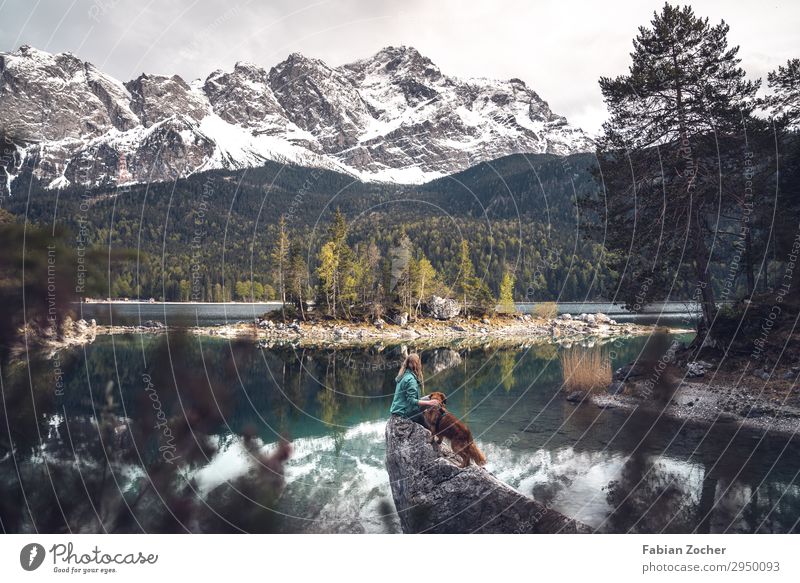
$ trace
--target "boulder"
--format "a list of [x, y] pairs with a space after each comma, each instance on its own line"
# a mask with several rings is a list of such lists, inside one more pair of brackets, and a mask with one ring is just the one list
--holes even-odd
[[574, 317], [570, 314], [566, 313], [563, 313], [558, 316], [559, 321], [560, 320], [572, 320], [573, 318]]
[[623, 366], [616, 370], [614, 374], [614, 379], [617, 380], [624, 381], [637, 378], [647, 374], [652, 371], [652, 367], [649, 367], [642, 363], [634, 362]]
[[766, 381], [770, 380], [770, 374], [767, 370], [763, 369], [756, 369], [758, 370], [754, 370], [752, 374], [758, 378], [762, 380]]
[[607, 393], [613, 395], [617, 395], [623, 393], [625, 389], [625, 384], [621, 381], [612, 381], [607, 388]]
[[703, 377], [708, 370], [712, 368], [712, 364], [703, 361], [688, 362], [686, 375], [688, 378], [692, 378]]
[[580, 403], [587, 397], [586, 393], [579, 391], [573, 391], [566, 396], [566, 401], [573, 403]]
[[460, 306], [457, 301], [449, 298], [443, 298], [433, 295], [429, 304], [430, 315], [435, 318], [441, 320], [449, 320], [457, 316], [460, 312]]
[[597, 323], [606, 324], [610, 324], [614, 321], [608, 316], [602, 313], [598, 313], [594, 315], [594, 318]]
[[408, 312], [403, 312], [395, 316], [394, 321], [398, 326], [405, 326], [408, 324], [408, 320], [409, 316]]
[[461, 469], [454, 461], [455, 457], [446, 445], [436, 448], [427, 442], [431, 433], [418, 424], [393, 415], [386, 425], [386, 463], [394, 501], [404, 533], [576, 533], [589, 532], [589, 528], [524, 495], [496, 478], [485, 469], [474, 465]]

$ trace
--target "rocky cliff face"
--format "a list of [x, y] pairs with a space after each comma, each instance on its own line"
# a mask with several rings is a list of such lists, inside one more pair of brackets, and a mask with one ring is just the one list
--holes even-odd
[[474, 164], [514, 153], [568, 154], [592, 149], [592, 141], [549, 109], [549, 105], [519, 79], [496, 81], [483, 79], [463, 80], [443, 74], [432, 61], [411, 47], [389, 47], [369, 58], [335, 68], [319, 60], [294, 53], [268, 71], [250, 63], [237, 63], [231, 71], [214, 71], [203, 81], [188, 83], [178, 76], [143, 75], [123, 84], [69, 53], [54, 55], [25, 46], [12, 53], [0, 53], [0, 130], [19, 141], [28, 168], [53, 188], [76, 183], [89, 186], [167, 180], [208, 169], [253, 167], [270, 160], [337, 170], [368, 180], [415, 184], [459, 171]]
[[386, 464], [396, 509], [405, 533], [576, 533], [589, 532], [587, 527], [564, 516], [525, 496], [497, 479], [485, 470], [474, 465], [461, 469], [454, 463], [454, 457], [444, 444], [439, 452], [428, 442], [429, 432], [414, 422], [392, 416], [386, 425]]

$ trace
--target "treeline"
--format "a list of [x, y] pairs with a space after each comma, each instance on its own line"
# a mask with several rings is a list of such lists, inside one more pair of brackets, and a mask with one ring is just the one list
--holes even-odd
[[[491, 291], [486, 280], [477, 275], [467, 239], [461, 239], [456, 270], [451, 281], [447, 281], [443, 272], [436, 269], [420, 247], [414, 245], [407, 234], [401, 233], [384, 253], [375, 241], [361, 239], [352, 247], [348, 242], [348, 226], [344, 215], [337, 209], [325, 240], [320, 247], [315, 264], [316, 288], [311, 288], [308, 267], [297, 246], [290, 253], [291, 244], [283, 216], [279, 222], [279, 233], [273, 250], [274, 280], [278, 282], [280, 298], [293, 303], [301, 317], [305, 318], [303, 307], [305, 297], [315, 297], [328, 315], [351, 319], [364, 316], [379, 318], [390, 312], [404, 312], [409, 315], [420, 316], [424, 305], [433, 294], [459, 298], [465, 312], [486, 313], [496, 311], [498, 299]], [[510, 268], [504, 272], [501, 302], [506, 309], [513, 309], [512, 293], [514, 277]]]
[[[320, 286], [320, 254], [338, 209], [347, 224], [345, 242], [357, 258], [372, 257], [371, 271], [387, 271], [393, 248], [412, 246], [412, 271], [423, 256], [435, 272], [440, 293], [458, 294], [463, 239], [484, 299], [497, 298], [507, 270], [514, 274], [513, 298], [517, 301], [576, 300], [609, 297], [611, 277], [605, 268], [603, 246], [585, 239], [577, 228], [575, 194], [593, 188], [589, 169], [595, 157], [586, 155], [564, 158], [545, 156], [513, 156], [477, 166], [445, 180], [418, 187], [366, 184], [332, 172], [272, 164], [257, 169], [235, 172], [213, 171], [178, 181], [112, 189], [85, 189], [72, 187], [59, 191], [46, 190], [29, 174], [15, 178], [12, 195], [2, 201], [19, 222], [62, 226], [72, 233], [72, 246], [80, 236], [84, 245], [101, 250], [133, 249], [132, 259], [102, 266], [110, 278], [102, 296], [187, 301], [271, 300], [282, 297], [289, 284], [278, 277], [292, 264], [295, 275], [303, 264], [306, 270], [302, 285], [295, 276], [293, 286], [304, 285], [304, 297], [328, 301]], [[390, 285], [376, 276], [372, 290], [389, 302]], [[291, 243], [276, 255], [275, 242], [286, 236]], [[363, 280], [360, 286], [362, 300], [368, 296]], [[404, 311], [411, 304], [405, 291]]]

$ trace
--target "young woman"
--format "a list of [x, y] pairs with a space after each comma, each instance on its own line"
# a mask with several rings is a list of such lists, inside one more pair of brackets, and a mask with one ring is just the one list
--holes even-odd
[[421, 361], [418, 354], [413, 353], [408, 355], [404, 361], [396, 378], [396, 387], [393, 400], [390, 409], [390, 413], [410, 419], [424, 426], [425, 425], [422, 415], [421, 407], [435, 406], [439, 404], [438, 400], [420, 398], [420, 387], [424, 385], [424, 381]]

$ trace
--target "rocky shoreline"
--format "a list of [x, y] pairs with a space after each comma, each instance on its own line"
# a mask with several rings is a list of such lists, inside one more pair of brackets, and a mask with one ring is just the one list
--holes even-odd
[[740, 371], [718, 370], [715, 364], [703, 361], [691, 361], [682, 364], [667, 372], [663, 388], [654, 387], [651, 381], [653, 368], [635, 364], [617, 369], [615, 379], [606, 391], [590, 393], [580, 397], [570, 393], [567, 398], [574, 403], [589, 404], [605, 409], [619, 409], [630, 412], [639, 412], [655, 417], [663, 417], [700, 425], [724, 424], [748, 430], [792, 437], [800, 436], [800, 388], [797, 384], [800, 369], [798, 365], [765, 377], [762, 369], [746, 374]]
[[[288, 341], [301, 346], [338, 345], [365, 345], [379, 342], [390, 343], [413, 343], [428, 344], [438, 342], [460, 342], [472, 340], [476, 342], [499, 341], [515, 342], [536, 339], [566, 341], [590, 338], [603, 339], [652, 334], [653, 327], [627, 323], [622, 325], [602, 315], [586, 315], [585, 319], [562, 317], [551, 319], [538, 319], [526, 314], [490, 318], [470, 319], [460, 317], [444, 320], [432, 318], [422, 318], [412, 322], [404, 319], [397, 323], [390, 323], [380, 320], [370, 324], [321, 321], [305, 323], [295, 322], [285, 325], [262, 319], [256, 325], [256, 334], [263, 345]], [[215, 330], [195, 329], [194, 333], [203, 334], [209, 331], [212, 335], [237, 334], [237, 328], [231, 330]], [[238, 331], [247, 333], [239, 327]]]
[[139, 326], [102, 326], [94, 322], [65, 320], [62, 337], [58, 338], [52, 335], [45, 338], [43, 343], [50, 351], [92, 343], [97, 336], [123, 334], [160, 334], [182, 330], [194, 335], [234, 339], [250, 339], [264, 347], [289, 344], [297, 347], [364, 346], [382, 343], [431, 345], [457, 343], [516, 343], [536, 340], [566, 343], [588, 339], [602, 340], [653, 334], [654, 327], [627, 323], [618, 323], [602, 314], [586, 314], [576, 317], [565, 315], [553, 319], [535, 318], [526, 314], [514, 314], [481, 319], [457, 317], [446, 320], [425, 317], [410, 322], [407, 318], [395, 323], [378, 320], [371, 323], [322, 320], [282, 322], [269, 318], [261, 318], [253, 322], [240, 322], [222, 325], [182, 328], [168, 327], [157, 321], [148, 321]]

